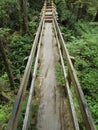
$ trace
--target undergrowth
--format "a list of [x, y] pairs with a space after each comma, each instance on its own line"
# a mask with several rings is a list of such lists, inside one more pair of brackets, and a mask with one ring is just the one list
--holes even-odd
[[[25, 58], [29, 56], [32, 45], [34, 40], [35, 34], [37, 30], [39, 20], [39, 16], [42, 2], [39, 0], [40, 4], [36, 4], [36, 2], [30, 1], [33, 2], [33, 3], [34, 8], [30, 7], [32, 4], [31, 2], [31, 5], [27, 5], [29, 6], [28, 11], [28, 20], [29, 34], [26, 34], [22, 35], [19, 30], [19, 15], [18, 2], [15, 0], [14, 1], [10, 0], [1, 0], [0, 7], [0, 41], [2, 40], [6, 54], [8, 58], [8, 62], [10, 66], [13, 75], [15, 87], [14, 91], [10, 90], [10, 86], [8, 78], [4, 64], [0, 53], [0, 130], [1, 130], [5, 129], [7, 125], [12, 111], [13, 103], [17, 94], [18, 90], [20, 86], [20, 83], [22, 79], [26, 64], [24, 60]], [[24, 110], [26, 106], [26, 103], [24, 103], [22, 113], [21, 118], [19, 122], [20, 130], [21, 128], [21, 123], [23, 122]], [[5, 97], [2, 96], [2, 92], [6, 95]], [[10, 100], [5, 101], [7, 96], [7, 98]], [[34, 104], [34, 110], [35, 108], [36, 104], [35, 106]], [[3, 82], [4, 80], [4, 84]]]
[[96, 125], [98, 130], [98, 86], [97, 88], [98, 82], [98, 47], [98, 27], [93, 25], [92, 27], [90, 24], [91, 23], [84, 23], [78, 22], [75, 27], [75, 31], [73, 30], [71, 30], [66, 27], [62, 26], [61, 29], [62, 30], [64, 34], [64, 38], [68, 49], [70, 54], [70, 55], [75, 57], [75, 68], [83, 91], [87, 102], [90, 110], [94, 119]]

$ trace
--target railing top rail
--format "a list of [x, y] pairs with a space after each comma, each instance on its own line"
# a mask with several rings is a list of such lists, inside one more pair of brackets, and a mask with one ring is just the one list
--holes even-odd
[[20, 113], [23, 100], [23, 96], [25, 95], [25, 92], [27, 85], [29, 77], [32, 64], [32, 61], [34, 57], [36, 48], [40, 34], [42, 25], [43, 23], [43, 16], [42, 18], [39, 25], [35, 38], [33, 44], [29, 57], [26, 67], [23, 77], [19, 90], [17, 95], [16, 100], [14, 104], [14, 105], [10, 119], [8, 125], [7, 130], [16, 130], [18, 122], [19, 116]]
[[[29, 126], [28, 125], [30, 113], [32, 102], [32, 98], [34, 90], [34, 85], [37, 73], [38, 62], [39, 58], [40, 51], [42, 38], [43, 31], [44, 23], [43, 23], [41, 31], [41, 33], [38, 45], [37, 53], [35, 62], [33, 72], [33, 76], [31, 84], [30, 89], [28, 100], [26, 110], [24, 119], [23, 126], [22, 130], [27, 130]], [[43, 20], [43, 22], [44, 22], [44, 21]]]
[[79, 82], [77, 76], [75, 72], [75, 70], [73, 66], [72, 62], [70, 58], [70, 56], [66, 47], [62, 34], [58, 25], [57, 20], [55, 15], [56, 11], [54, 9], [53, 11], [53, 18], [56, 28], [56, 30], [60, 40], [61, 40], [61, 45], [64, 51], [64, 55], [66, 59], [69, 70], [69, 71], [71, 78], [72, 81], [74, 85], [76, 92], [76, 93], [78, 97], [79, 103], [81, 110], [81, 111], [83, 115], [87, 130], [96, 130], [92, 117], [87, 105], [86, 101], [84, 97], [84, 95]]
[[[44, 6], [42, 11], [41, 20], [39, 24], [39, 26], [33, 43], [31, 51], [29, 57], [24, 73], [22, 81], [16, 98], [16, 101], [15, 101], [11, 116], [8, 124], [7, 130], [16, 130], [18, 125], [18, 121], [21, 110], [22, 103], [23, 101], [23, 97], [24, 97], [27, 86], [28, 81], [29, 79], [30, 71], [32, 66], [32, 62], [35, 54], [36, 48], [40, 39], [39, 40], [40, 34], [42, 38], [42, 33], [44, 21], [44, 15], [47, 3], [45, 0]], [[57, 33], [58, 38], [59, 36], [58, 40], [60, 40], [61, 45], [64, 51], [65, 58], [67, 62], [67, 65], [69, 70], [70, 76], [76, 91], [77, 96], [78, 96], [79, 103], [81, 110], [82, 115], [83, 113], [83, 118], [85, 122], [87, 130], [96, 130], [91, 114], [88, 108], [87, 104], [85, 100], [84, 95], [82, 91], [81, 87], [74, 69], [72, 62], [70, 58], [70, 56], [66, 47], [64, 40], [62, 36], [62, 34], [58, 25], [57, 18], [57, 14], [53, 1], [51, 2], [52, 6], [53, 18], [53, 22], [55, 25], [55, 29], [57, 30], [55, 30]], [[25, 121], [24, 122], [24, 127], [28, 127], [25, 125]], [[79, 126], [77, 125], [78, 123], [76, 122], [76, 126]], [[28, 115], [29, 117], [29, 113], [27, 110]], [[29, 107], [26, 108], [30, 109]], [[26, 124], [28, 122], [26, 121]], [[64, 69], [64, 64], [63, 67]], [[27, 121], [27, 117], [26, 118]], [[24, 128], [22, 129], [24, 130]], [[34, 73], [35, 75], [35, 72]], [[31, 98], [31, 95], [30, 96]]]
[[56, 28], [54, 22], [53, 20], [53, 24], [55, 33], [56, 37], [55, 35], [57, 43], [60, 57], [60, 59], [62, 67], [64, 77], [65, 81], [66, 91], [67, 93], [70, 106], [72, 116], [73, 120], [73, 122], [74, 130], [80, 130], [77, 117], [75, 109], [75, 105], [74, 105], [71, 92], [70, 87], [67, 76], [67, 73], [66, 73], [64, 61], [61, 48], [60, 45], [59, 39], [57, 35]]

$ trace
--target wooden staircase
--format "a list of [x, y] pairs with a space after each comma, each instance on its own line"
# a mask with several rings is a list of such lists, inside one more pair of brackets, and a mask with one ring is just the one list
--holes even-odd
[[53, 18], [52, 9], [52, 5], [51, 4], [47, 4], [46, 6], [46, 10], [44, 18], [45, 20], [45, 22], [52, 23]]

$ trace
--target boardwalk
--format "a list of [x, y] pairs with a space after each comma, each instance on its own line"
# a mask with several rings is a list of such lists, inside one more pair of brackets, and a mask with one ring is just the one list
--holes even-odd
[[55, 42], [53, 40], [52, 27], [52, 23], [46, 23], [45, 26], [45, 30], [43, 40], [43, 46], [41, 52], [42, 50], [41, 59], [41, 66], [40, 70], [41, 74], [40, 76], [42, 81], [41, 82], [41, 102], [39, 110], [38, 125], [38, 130], [61, 130], [60, 127], [61, 127], [60, 120], [60, 97], [57, 90], [56, 78], [55, 71], [55, 63], [56, 65], [55, 56]]
[[[7, 130], [16, 130], [18, 126], [18, 123], [25, 94], [30, 74], [30, 73], [34, 59], [35, 57], [35, 61], [33, 69], [32, 80], [28, 97], [27, 105], [21, 130], [32, 130], [32, 121], [30, 117], [32, 117], [31, 112], [32, 103], [32, 99], [34, 92], [35, 86], [35, 82], [37, 75], [38, 65], [39, 58], [40, 60], [40, 75], [39, 73], [40, 82], [39, 86], [41, 91], [40, 90], [41, 95], [40, 102], [38, 110], [37, 124], [37, 129], [40, 130], [81, 130], [81, 125], [79, 124], [82, 123], [82, 128], [82, 129], [89, 130], [96, 130], [94, 123], [86, 102], [79, 82], [73, 65], [73, 58], [70, 56], [65, 44], [64, 40], [57, 21], [58, 17], [57, 15], [56, 8], [53, 2], [49, 4], [45, 2], [41, 13], [41, 18], [40, 22], [35, 38], [30, 54], [24, 74], [20, 87], [19, 91], [16, 98], [10, 119], [8, 125]], [[64, 101], [61, 97], [61, 93], [58, 88], [57, 85], [56, 65], [58, 61], [61, 66], [65, 82], [65, 86]], [[71, 90], [71, 83], [75, 94], [75, 98], [73, 95], [74, 95], [72, 91]], [[78, 104], [79, 112], [77, 111], [76, 106]], [[77, 99], [77, 102], [74, 102], [73, 98]], [[80, 116], [82, 122], [78, 119], [78, 116]], [[68, 69], [67, 73], [65, 67], [65, 65]], [[64, 102], [64, 105], [62, 105], [62, 102]], [[77, 114], [79, 114], [80, 111], [80, 115]]]

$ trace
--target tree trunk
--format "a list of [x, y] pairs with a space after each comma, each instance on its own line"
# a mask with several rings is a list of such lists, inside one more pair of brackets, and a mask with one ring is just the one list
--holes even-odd
[[98, 13], [97, 11], [94, 21], [97, 22], [98, 22]]
[[22, 32], [23, 33], [27, 33], [28, 31], [28, 25], [27, 12], [27, 0], [19, 0], [19, 5], [20, 19], [20, 28]]
[[9, 65], [7, 57], [4, 49], [2, 41], [0, 41], [0, 51], [2, 55], [2, 58], [4, 62], [5, 66], [8, 76], [10, 83], [11, 90], [12, 89], [14, 89], [14, 83], [11, 70]]
[[68, 9], [71, 11], [73, 11], [74, 7], [73, 9], [73, 3], [76, 1], [72, 0], [68, 1], [70, 0], [66, 0], [66, 4]]
[[77, 20], [80, 19], [84, 19], [85, 20], [88, 15], [87, 10], [87, 5], [86, 4], [80, 5], [83, 3], [80, 3], [78, 7], [78, 9], [77, 13], [78, 11], [77, 16]]

